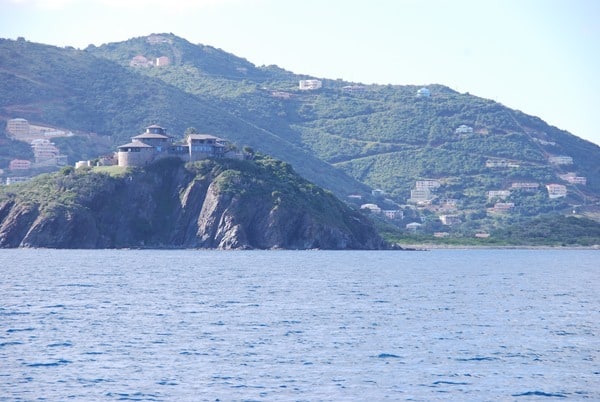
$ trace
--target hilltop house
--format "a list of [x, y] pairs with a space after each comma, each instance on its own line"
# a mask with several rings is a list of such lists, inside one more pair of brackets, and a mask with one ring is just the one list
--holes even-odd
[[308, 79], [306, 80], [300, 80], [299, 83], [299, 89], [302, 90], [316, 90], [322, 88], [322, 81], [315, 79]]
[[431, 93], [429, 89], [424, 87], [422, 88], [421, 88], [417, 91], [417, 95], [418, 97], [422, 97], [429, 98], [431, 95]]
[[[168, 135], [165, 129], [157, 125], [153, 125], [146, 128], [145, 132], [131, 138], [131, 142], [118, 147], [117, 158], [119, 166], [142, 166], [165, 157], [178, 157], [185, 161], [194, 161], [212, 157], [224, 157], [229, 149], [229, 142], [221, 138], [205, 134], [189, 134], [186, 138], [183, 143], [174, 143], [173, 138]], [[236, 152], [230, 157], [241, 157]]]

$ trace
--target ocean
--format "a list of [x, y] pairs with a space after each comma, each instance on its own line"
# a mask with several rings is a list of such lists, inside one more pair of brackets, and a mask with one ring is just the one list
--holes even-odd
[[491, 250], [371, 251], [214, 251], [192, 250], [70, 250], [16, 249], [0, 251], [0, 401], [116, 401], [368, 401], [477, 401], [600, 400], [600, 252], [592, 250]]

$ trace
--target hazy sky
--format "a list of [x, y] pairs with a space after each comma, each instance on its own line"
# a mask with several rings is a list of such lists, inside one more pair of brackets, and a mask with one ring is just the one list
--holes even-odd
[[549, 123], [600, 145], [600, 0], [165, 0], [0, 0], [0, 37], [14, 39], [20, 36], [30, 41], [81, 48], [156, 33], [171, 32], [192, 42], [214, 46], [244, 58], [257, 65], [275, 64], [296, 73], [366, 83], [427, 85], [433, 83], [446, 85], [456, 90], [495, 100], [507, 106], [539, 117]]

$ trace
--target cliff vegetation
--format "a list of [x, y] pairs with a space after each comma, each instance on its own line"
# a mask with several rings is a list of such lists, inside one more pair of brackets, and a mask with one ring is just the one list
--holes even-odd
[[245, 249], [380, 249], [386, 246], [370, 222], [362, 215], [342, 203], [331, 193], [305, 180], [295, 173], [289, 164], [260, 154], [252, 161], [225, 159], [201, 161], [185, 165], [177, 158], [162, 159], [144, 169], [104, 168], [64, 168], [59, 172], [39, 176], [28, 182], [3, 188], [0, 193], [0, 247], [97, 248], [122, 248], [139, 247]]

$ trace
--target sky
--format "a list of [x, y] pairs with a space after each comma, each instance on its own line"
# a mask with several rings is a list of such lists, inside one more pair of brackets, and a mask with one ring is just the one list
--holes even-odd
[[600, 144], [600, 0], [0, 0], [0, 37], [14, 39], [21, 37], [34, 42], [79, 48], [124, 40], [154, 33], [173, 33], [193, 43], [213, 46], [242, 57], [256, 65], [276, 65], [292, 72], [321, 78], [340, 79], [361, 83], [426, 85], [441, 84], [458, 91], [497, 101], [511, 108], [539, 117], [548, 123], [594, 143]]

